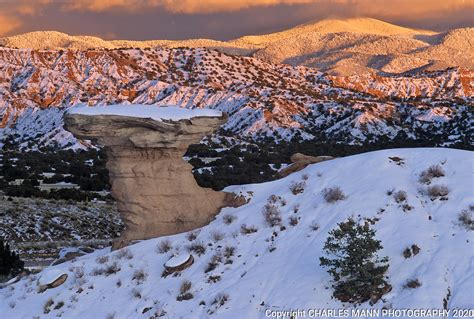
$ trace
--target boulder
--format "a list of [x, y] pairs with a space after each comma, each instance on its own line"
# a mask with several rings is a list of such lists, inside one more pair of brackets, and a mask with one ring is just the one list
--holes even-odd
[[74, 260], [78, 257], [85, 255], [85, 253], [84, 252], [76, 251], [72, 251], [65, 253], [64, 256], [57, 259], [51, 264], [52, 266], [67, 262], [68, 261]]
[[300, 153], [294, 153], [290, 158], [292, 164], [278, 172], [278, 176], [281, 178], [285, 177], [295, 172], [299, 171], [303, 169], [308, 165], [325, 161], [334, 159], [334, 157], [328, 156], [315, 156], [317, 157], [302, 154]]
[[164, 277], [168, 276], [168, 275], [173, 273], [182, 271], [190, 267], [194, 262], [194, 258], [191, 254], [187, 253], [185, 254], [180, 254], [176, 255], [171, 258], [164, 264], [165, 270], [162, 275]]
[[50, 289], [55, 288], [61, 285], [66, 281], [68, 277], [68, 273], [62, 273], [60, 270], [56, 269], [47, 269], [42, 272], [40, 277], [38, 280], [38, 284], [39, 292], [41, 293], [48, 289]]
[[238, 200], [233, 193], [219, 192], [198, 186], [192, 174], [192, 166], [183, 160], [183, 156], [190, 144], [199, 142], [202, 138], [226, 122], [227, 118], [225, 114], [217, 116], [196, 116], [189, 118], [169, 120], [118, 115], [83, 114], [67, 113], [64, 119], [64, 127], [78, 138], [91, 140], [104, 146], [108, 156], [107, 166], [112, 186], [111, 195], [116, 199], [125, 227], [121, 237], [113, 243], [113, 249], [124, 247], [133, 240], [139, 240], [188, 231], [208, 224], [222, 207], [239, 205]]

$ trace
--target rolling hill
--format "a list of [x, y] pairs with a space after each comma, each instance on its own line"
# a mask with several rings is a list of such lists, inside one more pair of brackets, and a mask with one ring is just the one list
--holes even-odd
[[440, 32], [410, 29], [369, 18], [357, 18], [344, 20], [330, 19], [312, 23], [307, 23], [284, 31], [262, 35], [251, 35], [228, 41], [219, 41], [208, 39], [133, 41], [125, 40], [105, 40], [98, 37], [86, 36], [73, 36], [53, 31], [32, 32], [0, 39], [0, 45], [13, 48], [30, 48], [39, 50], [58, 49], [84, 50], [94, 48], [116, 49], [121, 48], [147, 48], [151, 47], [170, 48], [184, 47], [217, 49], [226, 53], [257, 57], [270, 62], [309, 66], [336, 75], [351, 75], [363, 72], [374, 72], [382, 74], [398, 74], [406, 72], [426, 70], [433, 71], [453, 67], [474, 68], [474, 49], [472, 41], [474, 37], [474, 28], [465, 28]]

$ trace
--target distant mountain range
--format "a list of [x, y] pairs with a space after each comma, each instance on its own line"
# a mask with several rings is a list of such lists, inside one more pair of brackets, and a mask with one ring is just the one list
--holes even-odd
[[0, 141], [9, 136], [31, 148], [43, 145], [57, 144], [61, 147], [75, 147], [80, 146], [73, 137], [62, 129], [62, 115], [67, 108], [77, 103], [100, 104], [135, 103], [162, 105], [177, 105], [181, 107], [218, 109], [229, 114], [229, 120], [219, 134], [254, 140], [310, 140], [355, 144], [404, 139], [427, 141], [432, 145], [472, 144], [473, 70], [458, 68], [407, 76], [382, 76], [373, 74], [345, 76], [332, 76], [311, 68], [266, 62], [256, 58], [228, 55], [215, 50], [186, 48], [166, 49], [156, 48], [136, 49], [41, 50], [0, 48]]
[[342, 20], [326, 20], [302, 25], [280, 32], [265, 35], [245, 36], [231, 41], [218, 41], [209, 39], [133, 41], [125, 40], [114, 40], [108, 41], [97, 37], [87, 36], [71, 36], [60, 32], [48, 31], [33, 32], [0, 39], [0, 45], [12, 48], [30, 48], [39, 50], [62, 49], [84, 50], [88, 49], [147, 48], [155, 47], [164, 48], [188, 47], [193, 48], [203, 47], [227, 53], [255, 57], [268, 62], [308, 66], [333, 75], [350, 75], [371, 72], [381, 75], [400, 74], [416, 71], [428, 71], [443, 70], [450, 67], [460, 67], [474, 70], [474, 28], [464, 28], [440, 32], [410, 29], [369, 18]]

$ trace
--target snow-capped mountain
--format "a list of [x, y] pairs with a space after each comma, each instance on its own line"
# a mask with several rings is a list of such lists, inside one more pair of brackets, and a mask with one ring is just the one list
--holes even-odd
[[68, 107], [78, 103], [99, 104], [134, 103], [164, 105], [177, 105], [181, 107], [218, 109], [229, 114], [229, 120], [221, 132], [257, 140], [267, 137], [275, 139], [306, 139], [329, 140], [347, 143], [361, 143], [385, 139], [406, 138], [424, 141], [431, 140], [433, 145], [447, 145], [459, 142], [470, 145], [472, 118], [472, 71], [457, 68], [433, 73], [421, 73], [417, 75], [390, 77], [363, 75], [344, 77], [331, 76], [310, 68], [268, 63], [254, 58], [227, 55], [216, 51], [204, 49], [97, 49], [81, 51], [51, 51], [0, 48], [0, 139], [11, 136], [24, 143], [31, 141], [30, 146], [56, 143], [63, 147], [76, 144], [76, 140], [62, 129], [62, 115]]
[[[472, 266], [473, 236], [473, 152], [425, 147], [421, 149], [392, 149], [336, 159], [312, 165], [283, 179], [261, 184], [234, 186], [226, 189], [246, 196], [248, 203], [238, 208], [224, 208], [209, 225], [192, 232], [143, 241], [118, 251], [104, 249], [56, 266], [49, 267], [41, 273], [26, 276], [0, 290], [0, 312], [4, 318], [152, 318], [266, 318], [271, 311], [341, 309], [349, 311], [347, 317], [354, 317], [350, 309], [430, 309], [449, 310], [452, 318], [454, 309], [472, 309], [474, 297], [474, 270]], [[387, 279], [393, 289], [372, 305], [368, 302], [355, 306], [332, 298], [331, 277], [319, 264], [319, 257], [324, 256], [323, 247], [329, 231], [350, 217], [373, 228], [383, 247], [379, 255], [389, 257]], [[189, 251], [195, 260], [191, 266], [172, 275], [166, 276], [164, 264], [185, 259]], [[66, 274], [66, 281], [57, 287], [41, 292], [39, 286]], [[325, 198], [324, 189], [339, 188], [343, 195], [336, 200]], [[265, 213], [270, 208], [275, 222], [272, 227]]]

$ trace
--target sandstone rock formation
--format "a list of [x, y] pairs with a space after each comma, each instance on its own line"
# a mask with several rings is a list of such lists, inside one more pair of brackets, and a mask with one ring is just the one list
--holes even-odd
[[182, 158], [189, 144], [199, 142], [203, 136], [210, 133], [227, 120], [227, 116], [202, 116], [174, 121], [116, 115], [100, 115], [68, 114], [64, 118], [65, 128], [79, 138], [92, 140], [104, 146], [108, 156], [107, 164], [112, 186], [111, 194], [117, 201], [118, 207], [126, 227], [120, 238], [114, 243], [113, 248], [119, 248], [126, 245], [132, 240], [145, 239], [182, 232], [203, 226], [210, 222], [222, 207], [236, 205], [236, 200], [233, 194], [215, 191], [198, 186], [191, 172], [192, 166], [186, 162]]
[[317, 163], [329, 160], [334, 159], [334, 157], [328, 156], [317, 156], [317, 157], [306, 155], [299, 153], [294, 153], [290, 158], [292, 164], [278, 172], [278, 176], [282, 178], [287, 176], [295, 172], [299, 171], [303, 169], [307, 166], [311, 164]]

